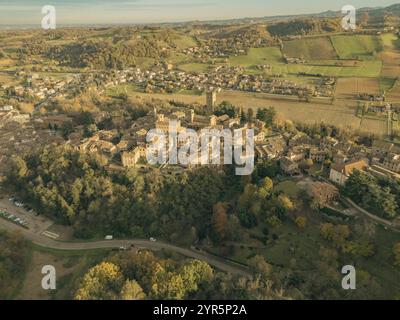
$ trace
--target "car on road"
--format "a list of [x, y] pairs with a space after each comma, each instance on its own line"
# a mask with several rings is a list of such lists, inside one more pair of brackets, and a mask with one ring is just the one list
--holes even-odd
[[151, 237], [149, 240], [152, 242], [156, 242], [158, 240], [155, 238]]
[[113, 236], [111, 235], [106, 235], [105, 238], [105, 240], [113, 240]]

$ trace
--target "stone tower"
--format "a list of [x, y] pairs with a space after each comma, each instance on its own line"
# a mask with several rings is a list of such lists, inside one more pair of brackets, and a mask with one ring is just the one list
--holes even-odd
[[217, 102], [217, 91], [215, 90], [209, 90], [208, 92], [207, 90], [206, 99], [208, 112], [209, 114], [213, 114], [214, 113]]

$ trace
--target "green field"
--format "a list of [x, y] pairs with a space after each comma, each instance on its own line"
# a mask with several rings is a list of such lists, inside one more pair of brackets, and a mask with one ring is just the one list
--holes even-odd
[[331, 39], [334, 47], [338, 55], [342, 59], [369, 59], [374, 58], [374, 55], [382, 50], [382, 42], [380, 37], [367, 35], [353, 35], [351, 36], [339, 35], [337, 36], [332, 36]]
[[247, 55], [243, 56], [231, 57], [228, 62], [232, 65], [237, 65], [246, 68], [247, 72], [255, 71], [250, 67], [260, 64], [268, 64], [272, 66], [271, 75], [297, 75], [298, 73], [319, 74], [326, 76], [339, 77], [379, 77], [382, 69], [382, 62], [379, 60], [368, 60], [351, 63], [348, 63], [333, 59], [323, 60], [318, 59], [308, 61], [305, 65], [297, 64], [288, 64], [284, 63], [281, 51], [278, 47], [270, 47], [266, 48], [252, 48]]
[[173, 41], [176, 46], [178, 50], [186, 49], [187, 48], [196, 46], [197, 44], [195, 40], [192, 36], [183, 36], [176, 39]]
[[294, 57], [303, 58], [307, 60], [325, 60], [334, 59], [338, 56], [335, 51], [329, 38], [327, 37], [319, 37], [315, 38], [308, 38], [299, 40], [285, 41], [283, 48], [284, 53], [289, 57]]
[[288, 65], [287, 67], [288, 73], [294, 73], [305, 72], [311, 74], [321, 74], [325, 76], [342, 77], [379, 77], [381, 72], [382, 66], [382, 61], [378, 60], [369, 60], [365, 61], [362, 61], [357, 64], [357, 66], [347, 66], [325, 65], [321, 64], [318, 62], [311, 62], [305, 65]]
[[277, 47], [269, 47], [265, 48], [253, 48], [249, 50], [248, 54], [244, 56], [238, 56], [229, 58], [229, 64], [236, 65], [244, 67], [249, 67], [254, 65], [265, 64], [272, 64], [270, 65], [279, 64], [283, 64], [283, 58], [280, 49]]
[[381, 38], [383, 45], [385, 48], [396, 49], [400, 49], [400, 40], [397, 35], [396, 35], [392, 33], [386, 33], [381, 36]]
[[190, 63], [186, 64], [183, 64], [179, 65], [179, 69], [186, 72], [195, 72], [200, 73], [207, 72], [209, 68], [209, 66], [208, 64], [198, 63]]
[[274, 188], [274, 191], [281, 191], [288, 195], [292, 197], [296, 197], [299, 193], [300, 192], [300, 188], [298, 187], [296, 182], [291, 180], [287, 180], [280, 183]]

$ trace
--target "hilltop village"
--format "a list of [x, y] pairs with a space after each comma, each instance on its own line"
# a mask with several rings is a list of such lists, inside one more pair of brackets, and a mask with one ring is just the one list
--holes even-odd
[[[179, 130], [190, 128], [200, 131], [204, 129], [222, 129], [241, 130], [254, 129], [255, 154], [257, 159], [279, 161], [281, 169], [287, 175], [297, 175], [301, 173], [301, 167], [304, 162], [319, 164], [325, 164], [328, 160], [331, 167], [330, 178], [333, 182], [339, 185], [344, 185], [345, 181], [355, 168], [365, 170], [380, 177], [400, 179], [400, 146], [381, 140], [374, 140], [371, 146], [357, 144], [354, 139], [342, 140], [329, 136], [316, 139], [309, 136], [304, 132], [286, 132], [266, 126], [265, 122], [256, 118], [249, 120], [243, 121], [241, 108], [233, 117], [226, 114], [216, 116], [218, 90], [212, 90], [207, 93], [207, 101], [199, 115], [190, 106], [180, 107], [173, 107], [166, 112], [158, 110], [156, 106], [144, 116], [140, 117], [131, 123], [126, 129], [98, 130], [85, 138], [85, 126], [74, 126], [74, 118], [62, 115], [32, 116], [22, 114], [11, 106], [4, 106], [0, 109], [2, 160], [14, 153], [23, 155], [42, 145], [53, 143], [64, 143], [69, 144], [81, 152], [102, 154], [113, 170], [124, 167], [145, 167], [146, 149], [148, 144], [146, 137], [149, 130], [158, 129], [168, 134], [169, 122], [173, 120], [177, 121]], [[73, 132], [63, 138], [59, 133], [62, 128], [71, 127]], [[223, 149], [223, 138], [220, 145]], [[103, 118], [99, 115], [99, 121]]]

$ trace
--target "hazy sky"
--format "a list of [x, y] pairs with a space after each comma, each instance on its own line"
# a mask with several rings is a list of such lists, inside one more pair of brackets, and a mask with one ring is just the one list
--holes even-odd
[[292, 14], [311, 13], [329, 10], [339, 11], [343, 5], [351, 4], [356, 7], [375, 6], [386, 6], [400, 1], [386, 0], [112, 0], [108, 1], [100, 0], [0, 0], [0, 25], [35, 24], [40, 25], [42, 17], [40, 8], [44, 5], [54, 5], [57, 10], [57, 24], [91, 24], [165, 22], [196, 20], [209, 20], [247, 17], [256, 17]]

